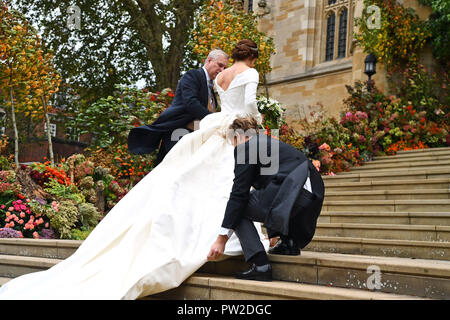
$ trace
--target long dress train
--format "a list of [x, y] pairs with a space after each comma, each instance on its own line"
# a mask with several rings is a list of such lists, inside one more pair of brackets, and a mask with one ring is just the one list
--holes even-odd
[[[73, 255], [48, 270], [27, 274], [12, 280], [0, 288], [0, 299], [134, 299], [176, 287], [205, 263], [208, 252], [219, 231], [234, 178], [234, 165], [233, 146], [221, 135], [238, 114], [260, 116], [256, 108], [256, 86], [258, 82], [258, 73], [253, 69], [248, 69], [236, 77], [226, 91], [218, 88], [221, 100], [222, 112], [211, 114], [201, 121], [199, 130], [184, 136], [173, 148], [162, 162], [136, 185], [103, 219]], [[239, 241], [234, 234], [227, 244], [225, 254], [236, 255], [243, 253]], [[256, 224], [266, 248], [268, 244], [261, 231], [260, 225]]]

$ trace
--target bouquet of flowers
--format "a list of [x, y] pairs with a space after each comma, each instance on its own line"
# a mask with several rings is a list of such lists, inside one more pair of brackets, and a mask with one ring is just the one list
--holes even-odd
[[264, 96], [257, 96], [257, 104], [259, 112], [264, 116], [264, 120], [263, 124], [265, 128], [274, 129], [279, 129], [284, 122], [283, 115], [286, 110], [285, 108], [281, 107], [281, 105], [278, 101], [271, 98], [268, 98]]

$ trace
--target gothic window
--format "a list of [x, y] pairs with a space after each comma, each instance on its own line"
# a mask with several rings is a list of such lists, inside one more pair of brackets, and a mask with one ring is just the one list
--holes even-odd
[[326, 51], [325, 60], [328, 61], [333, 60], [334, 54], [334, 45], [335, 25], [335, 14], [331, 13], [327, 20], [327, 24], [326, 45]]
[[347, 8], [344, 8], [341, 13], [340, 15], [339, 22], [339, 30], [338, 49], [338, 53], [337, 57], [340, 58], [345, 57], [346, 53], [346, 49], [347, 31], [347, 12], [348, 12]]
[[252, 12], [253, 10], [253, 0], [241, 0], [242, 7], [244, 10], [244, 11], [248, 12]]
[[324, 0], [323, 5], [323, 18], [324, 16], [323, 25], [323, 35], [324, 43], [322, 47], [324, 51], [323, 54], [323, 60], [328, 61], [346, 57], [350, 54], [348, 52], [349, 40], [353, 39], [351, 33], [353, 26], [347, 23], [352, 20], [354, 10], [355, 0]]

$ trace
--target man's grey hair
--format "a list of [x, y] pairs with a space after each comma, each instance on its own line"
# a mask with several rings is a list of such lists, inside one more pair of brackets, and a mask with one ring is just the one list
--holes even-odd
[[224, 58], [229, 59], [229, 57], [223, 50], [219, 49], [214, 49], [210, 51], [205, 61], [205, 63], [207, 59], [211, 57], [212, 60], [215, 60], [221, 56], [226, 57]]

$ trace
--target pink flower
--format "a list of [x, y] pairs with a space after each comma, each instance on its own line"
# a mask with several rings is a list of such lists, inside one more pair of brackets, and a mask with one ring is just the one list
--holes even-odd
[[15, 225], [13, 221], [12, 221], [9, 223], [10, 227], [14, 227]]
[[21, 212], [20, 215], [21, 218], [24, 218], [25, 217], [25, 213], [23, 212]]
[[321, 164], [319, 160], [313, 160], [312, 162], [315, 167], [319, 172], [320, 170], [320, 166]]
[[33, 234], [33, 238], [38, 239], [39, 239], [39, 235], [37, 231], [36, 230]]
[[21, 204], [22, 202], [20, 199], [16, 201], [17, 204]]
[[17, 222], [22, 225], [24, 223], [23, 219], [21, 219]]
[[8, 210], [9, 211], [14, 211], [14, 208], [13, 207], [9, 207]]
[[44, 227], [45, 225], [45, 228], [47, 228], [49, 227], [49, 223], [47, 223], [49, 222], [45, 223]]
[[331, 149], [329, 145], [325, 143], [324, 143], [320, 146], [319, 147], [320, 150], [330, 151]]
[[59, 203], [58, 203], [55, 201], [54, 200], [51, 204], [52, 209], [56, 211], [57, 213], [59, 210]]
[[5, 208], [5, 205], [1, 205], [0, 208], [3, 209]]
[[332, 172], [329, 172], [329, 175], [332, 176], [336, 176], [336, 174]]

